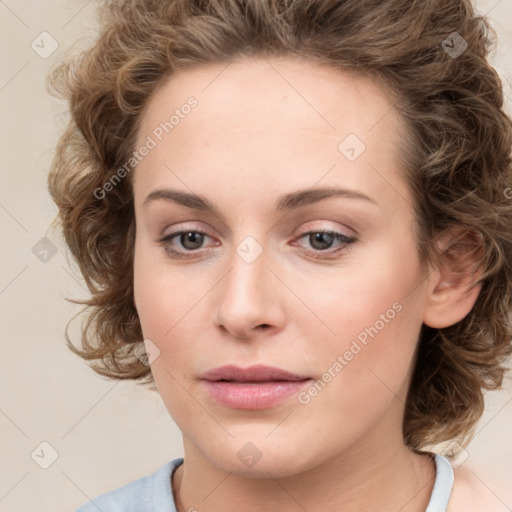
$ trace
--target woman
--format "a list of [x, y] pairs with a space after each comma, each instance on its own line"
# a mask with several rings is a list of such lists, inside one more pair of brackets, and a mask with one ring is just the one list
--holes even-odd
[[[64, 235], [92, 293], [81, 349], [67, 343], [100, 374], [116, 379], [136, 379], [158, 391], [183, 435], [185, 457], [168, 462], [154, 473], [101, 496], [79, 509], [156, 511], [365, 510], [416, 512], [501, 510], [502, 503], [464, 466], [454, 470], [448, 459], [467, 445], [483, 409], [483, 390], [500, 388], [511, 348], [512, 204], [506, 193], [511, 181], [511, 122], [504, 112], [500, 80], [486, 59], [490, 46], [489, 27], [466, 0], [409, 1], [276, 0], [108, 1], [101, 14], [103, 23], [97, 43], [81, 57], [61, 64], [51, 75], [51, 85], [70, 101], [72, 120], [61, 138], [49, 178], [50, 191], [59, 208]], [[432, 446], [447, 442], [451, 452], [434, 453]]]

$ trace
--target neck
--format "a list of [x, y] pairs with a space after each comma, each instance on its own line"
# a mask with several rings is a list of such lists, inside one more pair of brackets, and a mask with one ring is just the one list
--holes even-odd
[[285, 512], [321, 510], [325, 512], [343, 511], [388, 512], [424, 512], [428, 504], [435, 479], [435, 464], [430, 456], [417, 454], [405, 447], [400, 438], [385, 444], [381, 435], [372, 444], [368, 439], [306, 471], [290, 476], [274, 478], [269, 471], [268, 477], [252, 477], [224, 471], [211, 464], [189, 439], [184, 439], [185, 461], [176, 471], [172, 483], [174, 496], [178, 512], [212, 512], [220, 510], [224, 512], [246, 511], [255, 512], [263, 510]]

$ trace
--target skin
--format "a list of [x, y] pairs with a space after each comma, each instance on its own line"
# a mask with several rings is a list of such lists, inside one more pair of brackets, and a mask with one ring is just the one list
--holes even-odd
[[[401, 120], [384, 89], [377, 82], [299, 59], [271, 58], [201, 66], [176, 72], [151, 97], [141, 119], [137, 148], [156, 127], [193, 95], [199, 103], [138, 165], [133, 175], [136, 224], [134, 298], [145, 337], [161, 351], [150, 367], [167, 410], [183, 433], [185, 461], [174, 474], [172, 485], [178, 511], [333, 511], [346, 510], [423, 512], [429, 502], [436, 470], [430, 457], [413, 453], [403, 445], [401, 424], [414, 355], [422, 322], [434, 327], [450, 326], [466, 316], [477, 298], [479, 287], [467, 294], [467, 282], [453, 277], [449, 265], [422, 270], [415, 244], [413, 201], [399, 164]], [[364, 328], [372, 325], [397, 302], [402, 308], [307, 405], [292, 396], [277, 406], [254, 411], [232, 409], [219, 404], [209, 395], [199, 377], [205, 371], [228, 363], [244, 367], [261, 362], [319, 380]], [[283, 193], [334, 185], [364, 193], [377, 203], [349, 197], [332, 197], [290, 212], [276, 211], [275, 202]], [[142, 203], [156, 188], [170, 188], [204, 196], [220, 210], [220, 216], [163, 200]], [[173, 259], [158, 240], [179, 230], [208, 232], [198, 250], [178, 236], [167, 243], [191, 258]], [[329, 229], [358, 239], [346, 247], [335, 239], [323, 251], [307, 233]], [[367, 148], [355, 161], [349, 161], [337, 148], [348, 134], [356, 134]], [[238, 255], [237, 248], [250, 235], [263, 251], [251, 264]], [[256, 446], [262, 458], [248, 469], [236, 454], [248, 442]], [[449, 511], [470, 509], [457, 479]]]

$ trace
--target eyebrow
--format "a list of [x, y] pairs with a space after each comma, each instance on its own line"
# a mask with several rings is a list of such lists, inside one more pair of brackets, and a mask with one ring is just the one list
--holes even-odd
[[[291, 211], [333, 197], [340, 197], [363, 200], [379, 206], [374, 199], [359, 191], [336, 187], [330, 187], [326, 188], [320, 188], [300, 190], [280, 196], [276, 203], [276, 211]], [[212, 213], [222, 218], [221, 214], [217, 207], [206, 198], [202, 196], [178, 190], [160, 188], [151, 192], [146, 198], [143, 203], [143, 208], [153, 201], [162, 200], [176, 203], [187, 207], [193, 209]]]

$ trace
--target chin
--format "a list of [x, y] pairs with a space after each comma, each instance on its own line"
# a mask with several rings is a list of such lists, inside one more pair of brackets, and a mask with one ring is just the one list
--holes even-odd
[[[306, 444], [283, 431], [282, 436], [276, 436], [273, 440], [274, 433], [267, 437], [269, 431], [268, 428], [253, 435], [254, 430], [249, 434], [233, 436], [200, 448], [204, 456], [208, 458], [211, 464], [225, 472], [252, 478], [268, 478], [269, 474], [276, 478], [289, 477], [313, 468], [321, 463], [321, 458], [322, 447], [318, 447], [318, 454], [311, 440]], [[328, 453], [324, 457], [328, 459]]]

